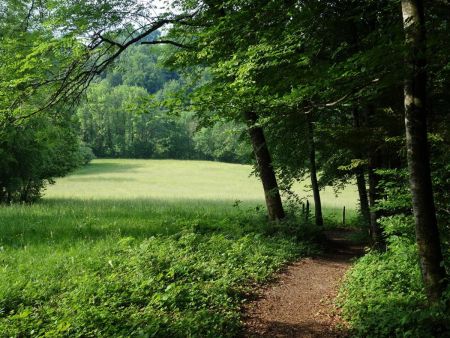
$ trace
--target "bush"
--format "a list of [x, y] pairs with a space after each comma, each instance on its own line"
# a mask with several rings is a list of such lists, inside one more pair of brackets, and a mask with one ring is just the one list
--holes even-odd
[[450, 332], [450, 314], [444, 303], [450, 300], [450, 295], [448, 291], [442, 302], [442, 305], [431, 308], [427, 307], [418, 260], [418, 255], [414, 239], [412, 217], [398, 216], [383, 219], [383, 224], [388, 242], [388, 251], [384, 253], [371, 252], [357, 261], [347, 275], [339, 297], [344, 315], [349, 322], [355, 336], [362, 337], [441, 337]]
[[92, 148], [87, 145], [83, 142], [81, 142], [80, 145], [79, 149], [79, 153], [80, 161], [81, 165], [85, 165], [89, 164], [92, 160], [96, 158], [95, 154], [93, 152]]
[[51, 117], [47, 116], [32, 117], [19, 124], [3, 124], [0, 129], [0, 203], [24, 202], [29, 203], [38, 199], [46, 185], [53, 182], [53, 178], [65, 175], [79, 165], [79, 144], [74, 128], [74, 124], [68, 114], [60, 114]]

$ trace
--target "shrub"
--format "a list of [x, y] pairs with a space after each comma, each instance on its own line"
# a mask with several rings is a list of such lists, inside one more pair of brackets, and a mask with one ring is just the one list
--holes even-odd
[[79, 165], [79, 143], [69, 114], [65, 113], [53, 116], [38, 116], [27, 119], [19, 124], [5, 123], [0, 128], [0, 203], [24, 202], [29, 203], [38, 199], [46, 185], [53, 182], [53, 179], [64, 175]]
[[355, 336], [362, 337], [441, 337], [450, 332], [450, 314], [444, 303], [450, 300], [450, 295], [448, 291], [440, 306], [428, 308], [422, 282], [418, 260], [418, 255], [413, 234], [413, 223], [411, 217], [398, 216], [383, 219], [383, 226], [387, 235], [388, 245], [388, 252], [380, 253], [374, 251], [359, 259], [347, 275], [339, 297], [344, 315], [349, 322]]
[[89, 164], [92, 160], [96, 158], [95, 154], [93, 152], [92, 148], [83, 142], [80, 143], [79, 152], [79, 156], [81, 165], [85, 165]]

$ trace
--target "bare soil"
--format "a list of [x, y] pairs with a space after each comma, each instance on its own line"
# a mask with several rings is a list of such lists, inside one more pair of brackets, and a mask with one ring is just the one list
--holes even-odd
[[363, 254], [363, 247], [352, 243], [347, 237], [352, 233], [348, 230], [338, 230], [334, 231], [327, 231], [326, 253], [318, 257], [308, 258], [303, 259], [290, 265], [278, 275], [274, 282], [261, 288], [258, 292], [255, 300], [246, 305], [244, 312], [244, 337], [347, 337], [346, 326], [339, 313], [334, 303], [342, 278], [351, 265], [352, 259]]

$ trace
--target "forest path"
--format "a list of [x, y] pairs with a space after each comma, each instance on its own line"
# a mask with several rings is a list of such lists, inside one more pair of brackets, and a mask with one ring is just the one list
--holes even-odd
[[347, 238], [352, 232], [348, 230], [325, 231], [327, 239], [326, 252], [318, 257], [303, 259], [290, 265], [276, 277], [275, 282], [265, 286], [261, 289], [256, 300], [248, 304], [244, 310], [245, 326], [243, 337], [343, 337], [347, 336], [338, 312], [334, 305], [334, 300], [337, 295], [339, 286], [346, 271], [350, 268], [352, 259], [363, 254], [363, 246], [354, 244]]

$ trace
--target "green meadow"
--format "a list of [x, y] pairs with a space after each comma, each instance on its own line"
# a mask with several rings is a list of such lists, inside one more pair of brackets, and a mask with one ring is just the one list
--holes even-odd
[[[234, 202], [239, 201], [246, 205], [264, 205], [264, 197], [261, 182], [254, 176], [252, 166], [203, 161], [164, 160], [121, 160], [99, 159], [94, 161], [89, 165], [79, 170], [72, 175], [58, 180], [56, 185], [50, 186], [45, 195], [46, 201], [53, 200], [71, 199], [82, 200], [112, 200], [116, 201], [143, 200], [151, 200], [153, 205], [169, 205], [178, 204], [182, 209], [210, 205], [221, 204], [225, 207], [231, 206]], [[337, 195], [331, 187], [322, 190], [321, 195], [325, 213], [329, 215], [340, 215], [343, 205], [351, 211], [356, 208], [357, 200], [357, 191], [355, 186], [349, 186]], [[313, 201], [308, 180], [294, 185], [293, 189], [296, 194], [305, 200]]]
[[[196, 161], [145, 160], [94, 160], [91, 164], [62, 179], [48, 188], [42, 201], [34, 205], [0, 206], [0, 334], [6, 337], [34, 336], [59, 337], [139, 337], [234, 336], [240, 329], [240, 307], [252, 283], [265, 281], [286, 262], [307, 255], [316, 250], [314, 245], [287, 232], [271, 235], [270, 226], [265, 220], [263, 191], [250, 166]], [[357, 193], [350, 186], [337, 198], [332, 190], [323, 191], [324, 212], [328, 219], [338, 220], [344, 205], [354, 214]], [[308, 197], [307, 183], [294, 187], [301, 197]]]

